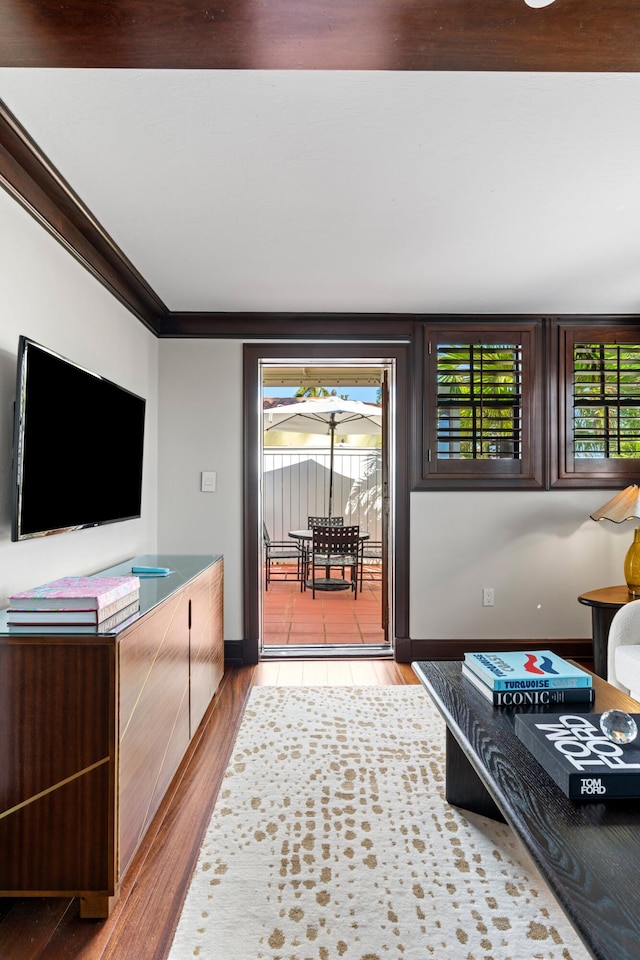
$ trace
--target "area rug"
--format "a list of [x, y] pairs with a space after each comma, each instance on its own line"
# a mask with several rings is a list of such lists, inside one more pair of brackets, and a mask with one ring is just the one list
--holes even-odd
[[258, 687], [251, 694], [170, 951], [170, 960], [489, 960], [586, 960], [587, 953], [510, 828], [448, 806], [444, 798], [444, 724], [425, 691], [419, 686], [346, 688]]

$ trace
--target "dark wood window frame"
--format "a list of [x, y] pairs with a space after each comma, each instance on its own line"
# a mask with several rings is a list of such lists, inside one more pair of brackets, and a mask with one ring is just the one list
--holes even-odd
[[559, 320], [555, 325], [551, 342], [552, 367], [557, 371], [557, 392], [551, 387], [550, 396], [555, 396], [556, 419], [551, 422], [552, 431], [550, 457], [550, 484], [552, 488], [619, 488], [638, 481], [640, 474], [640, 458], [580, 458], [574, 456], [574, 346], [578, 344], [640, 344], [640, 324], [636, 321], [614, 321], [594, 322]]
[[[540, 320], [519, 321], [512, 318], [506, 320], [491, 318], [486, 321], [454, 322], [449, 321], [422, 325], [422, 344], [417, 346], [416, 353], [421, 359], [421, 378], [423, 386], [421, 457], [414, 489], [502, 489], [515, 488], [540, 489], [544, 487], [544, 433], [543, 426], [544, 392], [541, 372], [544, 368], [544, 330]], [[438, 458], [438, 344], [516, 345], [521, 352], [521, 401], [518, 414], [519, 420], [520, 452], [518, 458], [475, 459]]]

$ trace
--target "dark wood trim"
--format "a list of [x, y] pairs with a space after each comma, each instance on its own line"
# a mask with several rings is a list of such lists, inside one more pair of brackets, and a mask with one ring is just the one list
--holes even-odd
[[257, 364], [261, 356], [265, 355], [259, 347], [245, 345], [243, 352], [243, 562], [242, 586], [243, 590], [243, 621], [244, 625], [243, 660], [244, 664], [256, 664], [259, 659], [260, 630], [261, 564], [259, 553], [259, 526], [260, 506], [257, 479], [260, 474], [259, 447], [260, 412], [256, 401], [258, 388]]
[[[543, 322], [539, 319], [503, 316], [499, 318], [475, 318], [457, 323], [448, 318], [443, 322], [424, 323], [421, 330], [420, 347], [422, 410], [422, 432], [417, 439], [422, 456], [416, 458], [417, 472], [414, 481], [414, 489], [452, 490], [461, 489], [541, 489], [544, 485], [545, 471], [544, 438], [542, 413], [544, 409], [545, 373], [543, 366]], [[457, 343], [498, 343], [519, 344], [522, 349], [522, 429], [520, 458], [487, 460], [438, 459], [437, 450], [437, 346], [452, 339]], [[430, 451], [434, 451], [433, 458], [429, 459]]]
[[0, 101], [0, 183], [23, 207], [152, 332], [157, 333], [160, 319], [167, 311], [165, 306], [108, 234], [2, 101]]
[[412, 375], [417, 385], [422, 383], [423, 352], [419, 345], [424, 324], [444, 326], [462, 324], [481, 327], [501, 325], [520, 326], [543, 322], [543, 328], [551, 322], [575, 322], [583, 325], [624, 324], [640, 324], [640, 317], [636, 315], [560, 315], [550, 318], [534, 314], [464, 314], [350, 313], [287, 312], [189, 312], [171, 311], [159, 321], [158, 337], [163, 338], [203, 338], [253, 340], [284, 340], [293, 338], [297, 341], [318, 340], [324, 341], [361, 339], [365, 341], [404, 341], [413, 343], [416, 351], [416, 362]]
[[225, 666], [241, 666], [243, 663], [243, 656], [244, 652], [243, 645], [243, 641], [239, 640], [227, 640], [224, 644], [224, 658]]
[[556, 414], [557, 406], [557, 397], [556, 356], [552, 341], [553, 319], [542, 317], [542, 326], [540, 343], [541, 355], [541, 367], [538, 374], [541, 381], [539, 387], [542, 397], [541, 421], [543, 425], [543, 435], [545, 439], [544, 458], [544, 489], [549, 490], [551, 486], [551, 479], [553, 468], [554, 452], [557, 448]]
[[189, 0], [122, 0], [117, 4], [93, 4], [78, 0], [55, 4], [20, 0], [0, 5], [0, 65], [11, 67], [189, 69], [224, 69], [550, 71], [634, 72], [640, 69], [640, 50], [637, 40], [640, 23], [640, 9], [634, 0], [561, 0], [544, 9], [532, 9], [521, 0], [429, 0], [380, 0], [373, 4], [364, 0], [294, 3], [289, 0], [273, 0], [268, 5], [254, 0], [213, 0], [205, 5]]
[[550, 452], [550, 488], [580, 488], [617, 489], [635, 481], [638, 474], [638, 458], [620, 459], [615, 458], [594, 460], [574, 458], [572, 454], [573, 440], [573, 345], [582, 341], [613, 344], [636, 343], [640, 340], [640, 321], [638, 317], [621, 321], [610, 318], [597, 319], [559, 318], [550, 326], [554, 364], [552, 368], [556, 373], [556, 381], [553, 386], [555, 403], [555, 418], [549, 440]]
[[260, 412], [256, 403], [259, 389], [258, 366], [259, 359], [280, 358], [292, 360], [357, 358], [374, 359], [393, 358], [396, 363], [396, 381], [395, 558], [395, 591], [394, 598], [396, 658], [409, 663], [409, 495], [410, 491], [409, 452], [410, 425], [413, 390], [409, 344], [391, 343], [378, 346], [364, 341], [360, 344], [309, 344], [301, 345], [245, 344], [243, 361], [244, 367], [243, 395], [244, 405], [244, 460], [243, 569], [244, 663], [257, 663], [259, 654], [259, 626], [260, 568], [258, 528], [259, 510], [257, 479], [259, 472], [259, 444]]
[[410, 340], [413, 335], [416, 317], [409, 314], [327, 313], [301, 312], [248, 312], [228, 313], [202, 312], [198, 313], [180, 312], [170, 312], [162, 321], [158, 336], [165, 338], [196, 338], [209, 337], [239, 339], [264, 339], [329, 340], [339, 339], [394, 340]]
[[579, 661], [584, 664], [591, 664], [593, 660], [593, 647], [592, 638], [587, 639], [509, 639], [505, 640], [415, 639], [411, 640], [411, 660], [463, 660], [465, 652], [481, 652], [489, 650], [497, 652], [521, 650], [550, 649], [565, 658]]

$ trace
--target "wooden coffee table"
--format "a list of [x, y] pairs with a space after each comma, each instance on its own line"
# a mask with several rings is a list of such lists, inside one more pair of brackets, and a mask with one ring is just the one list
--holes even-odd
[[[496, 708], [462, 676], [460, 661], [415, 662], [412, 666], [446, 723], [446, 799], [454, 805], [508, 823], [523, 844], [589, 951], [596, 960], [637, 960], [640, 956], [640, 800], [612, 800], [597, 802], [569, 801], [513, 732], [516, 709]], [[596, 700], [593, 705], [571, 704], [566, 713], [600, 713], [615, 707], [639, 715], [640, 705], [595, 675]], [[538, 712], [563, 712], [557, 708], [529, 708]]]

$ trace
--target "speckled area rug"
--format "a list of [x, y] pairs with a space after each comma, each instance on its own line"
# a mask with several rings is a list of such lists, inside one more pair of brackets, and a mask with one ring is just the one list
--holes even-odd
[[253, 689], [170, 951], [170, 960], [437, 960], [586, 960], [588, 954], [509, 827], [451, 808], [444, 799], [444, 724], [425, 691], [419, 686], [346, 688], [260, 687]]

